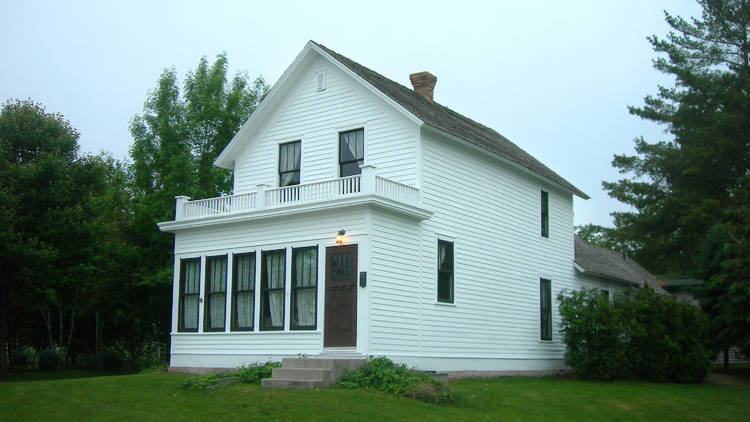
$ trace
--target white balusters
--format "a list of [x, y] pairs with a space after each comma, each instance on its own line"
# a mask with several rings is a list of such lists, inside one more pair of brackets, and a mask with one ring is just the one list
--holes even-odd
[[420, 191], [415, 187], [374, 175], [374, 166], [362, 166], [362, 175], [357, 175], [298, 185], [275, 188], [271, 188], [267, 185], [258, 185], [257, 192], [226, 196], [190, 201], [188, 197], [176, 197], [176, 205], [175, 220], [181, 220], [206, 217], [284, 207], [312, 202], [338, 199], [356, 195], [377, 195], [395, 201], [411, 205], [418, 206], [420, 202]]

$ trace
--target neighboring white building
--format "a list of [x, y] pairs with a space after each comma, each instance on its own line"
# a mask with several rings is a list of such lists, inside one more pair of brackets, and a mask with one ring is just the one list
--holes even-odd
[[564, 346], [557, 331], [559, 317], [555, 297], [561, 290], [589, 286], [614, 291], [645, 280], [590, 271], [574, 262], [573, 196], [589, 197], [498, 133], [432, 101], [436, 78], [426, 72], [410, 75], [415, 90], [408, 89], [312, 41], [308, 43], [216, 161], [217, 165], [234, 171], [234, 195], [193, 201], [178, 196], [175, 220], [158, 224], [161, 230], [175, 234], [171, 367], [234, 367], [245, 363], [298, 356], [352, 356], [383, 355], [419, 368], [434, 370], [535, 370], [561, 368]]

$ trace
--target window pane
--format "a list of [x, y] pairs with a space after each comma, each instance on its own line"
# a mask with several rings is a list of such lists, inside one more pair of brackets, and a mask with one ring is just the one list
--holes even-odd
[[197, 329], [198, 319], [198, 295], [191, 295], [183, 298], [183, 328], [192, 330]]
[[197, 294], [199, 290], [199, 286], [200, 260], [191, 260], [189, 261], [183, 261], [183, 275], [184, 279], [183, 284], [183, 294]]
[[541, 340], [551, 340], [551, 330], [552, 326], [551, 315], [551, 280], [540, 279], [540, 311], [541, 333]]
[[297, 171], [300, 169], [301, 153], [301, 141], [284, 144], [279, 145], [279, 172]]
[[549, 236], [549, 199], [548, 192], [541, 191], [541, 234], [544, 238]]
[[305, 289], [299, 289], [295, 291], [294, 320], [294, 325], [303, 327], [316, 326], [316, 289], [310, 288]]
[[295, 172], [280, 173], [280, 181], [279, 185], [282, 187], [287, 186], [291, 186], [300, 184], [300, 171], [293, 171]]
[[235, 255], [235, 279], [234, 281], [235, 291], [250, 290], [254, 289], [255, 271], [255, 258], [254, 254]]
[[262, 296], [261, 294], [261, 329], [279, 329], [283, 328], [284, 322], [284, 298], [285, 276], [285, 249], [279, 251], [263, 252]]
[[226, 293], [214, 293], [210, 295], [210, 302], [209, 306], [210, 312], [210, 316], [209, 327], [213, 329], [223, 329], [225, 325], [225, 317], [226, 297]]
[[283, 296], [284, 292], [280, 290], [274, 290], [266, 293], [268, 297], [268, 312], [266, 316], [266, 327], [279, 327], [283, 326]]
[[341, 132], [339, 136], [339, 162], [340, 164], [351, 161], [364, 159], [364, 129], [359, 129], [346, 132]]
[[341, 164], [340, 171], [340, 177], [345, 177], [354, 175], [361, 174], [361, 168], [358, 166], [362, 165], [362, 161], [355, 161], [353, 162]]
[[292, 283], [294, 288], [292, 292], [292, 328], [304, 327], [305, 328], [313, 328], [316, 326], [317, 312], [317, 262], [318, 256], [317, 251], [317, 247], [299, 248], [293, 250], [293, 278]]
[[251, 292], [240, 292], [235, 295], [236, 313], [236, 323], [237, 328], [253, 328], [254, 304], [254, 294]]
[[309, 248], [304, 249], [294, 249], [295, 269], [295, 273], [294, 284], [296, 287], [315, 286], [317, 278], [317, 248]]
[[453, 268], [454, 264], [453, 253], [453, 243], [440, 240], [438, 241], [437, 260], [438, 269], [437, 290], [438, 301], [453, 303]]

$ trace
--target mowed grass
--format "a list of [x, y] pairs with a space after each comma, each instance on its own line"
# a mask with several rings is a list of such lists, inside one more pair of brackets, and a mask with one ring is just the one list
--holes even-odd
[[705, 384], [688, 385], [633, 382], [593, 382], [554, 378], [517, 378], [471, 379], [452, 382], [451, 387], [461, 397], [458, 404], [440, 406], [368, 391], [331, 389], [307, 390], [268, 390], [254, 385], [234, 384], [207, 391], [184, 390], [178, 387], [188, 375], [166, 373], [110, 376], [96, 376], [92, 373], [78, 372], [51, 375], [31, 374], [13, 375], [10, 381], [0, 383], [0, 420], [7, 421], [233, 421], [256, 420], [285, 421], [460, 421], [527, 421], [531, 420], [552, 421], [750, 421], [750, 387]]

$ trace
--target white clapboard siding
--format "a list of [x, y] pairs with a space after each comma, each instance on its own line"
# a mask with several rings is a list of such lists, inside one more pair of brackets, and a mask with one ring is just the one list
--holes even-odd
[[[247, 145], [235, 159], [235, 193], [254, 192], [259, 183], [278, 187], [278, 144], [301, 139], [301, 183], [309, 183], [338, 177], [338, 131], [365, 128], [365, 163], [376, 166], [377, 175], [412, 185], [418, 184], [417, 151], [420, 128], [351, 78], [323, 59], [317, 59], [301, 71], [302, 75], [296, 80], [289, 82], [297, 84], [289, 92], [289, 96], [264, 124], [264, 130], [258, 132], [257, 138], [241, 140]], [[326, 90], [317, 91], [317, 73], [326, 71]]]
[[397, 353], [415, 355], [419, 355], [420, 320], [419, 293], [420, 283], [419, 277], [420, 255], [420, 227], [418, 222], [382, 210], [373, 210], [371, 219], [372, 281], [369, 288], [370, 301], [369, 352], [374, 355]]
[[280, 245], [303, 242], [308, 240], [333, 239], [338, 230], [345, 228], [348, 234], [353, 235], [364, 231], [364, 213], [359, 209], [340, 209], [321, 212], [309, 213], [286, 216], [282, 218], [271, 218], [249, 222], [245, 222], [202, 227], [176, 233], [175, 238], [175, 255], [197, 253], [266, 245]]

